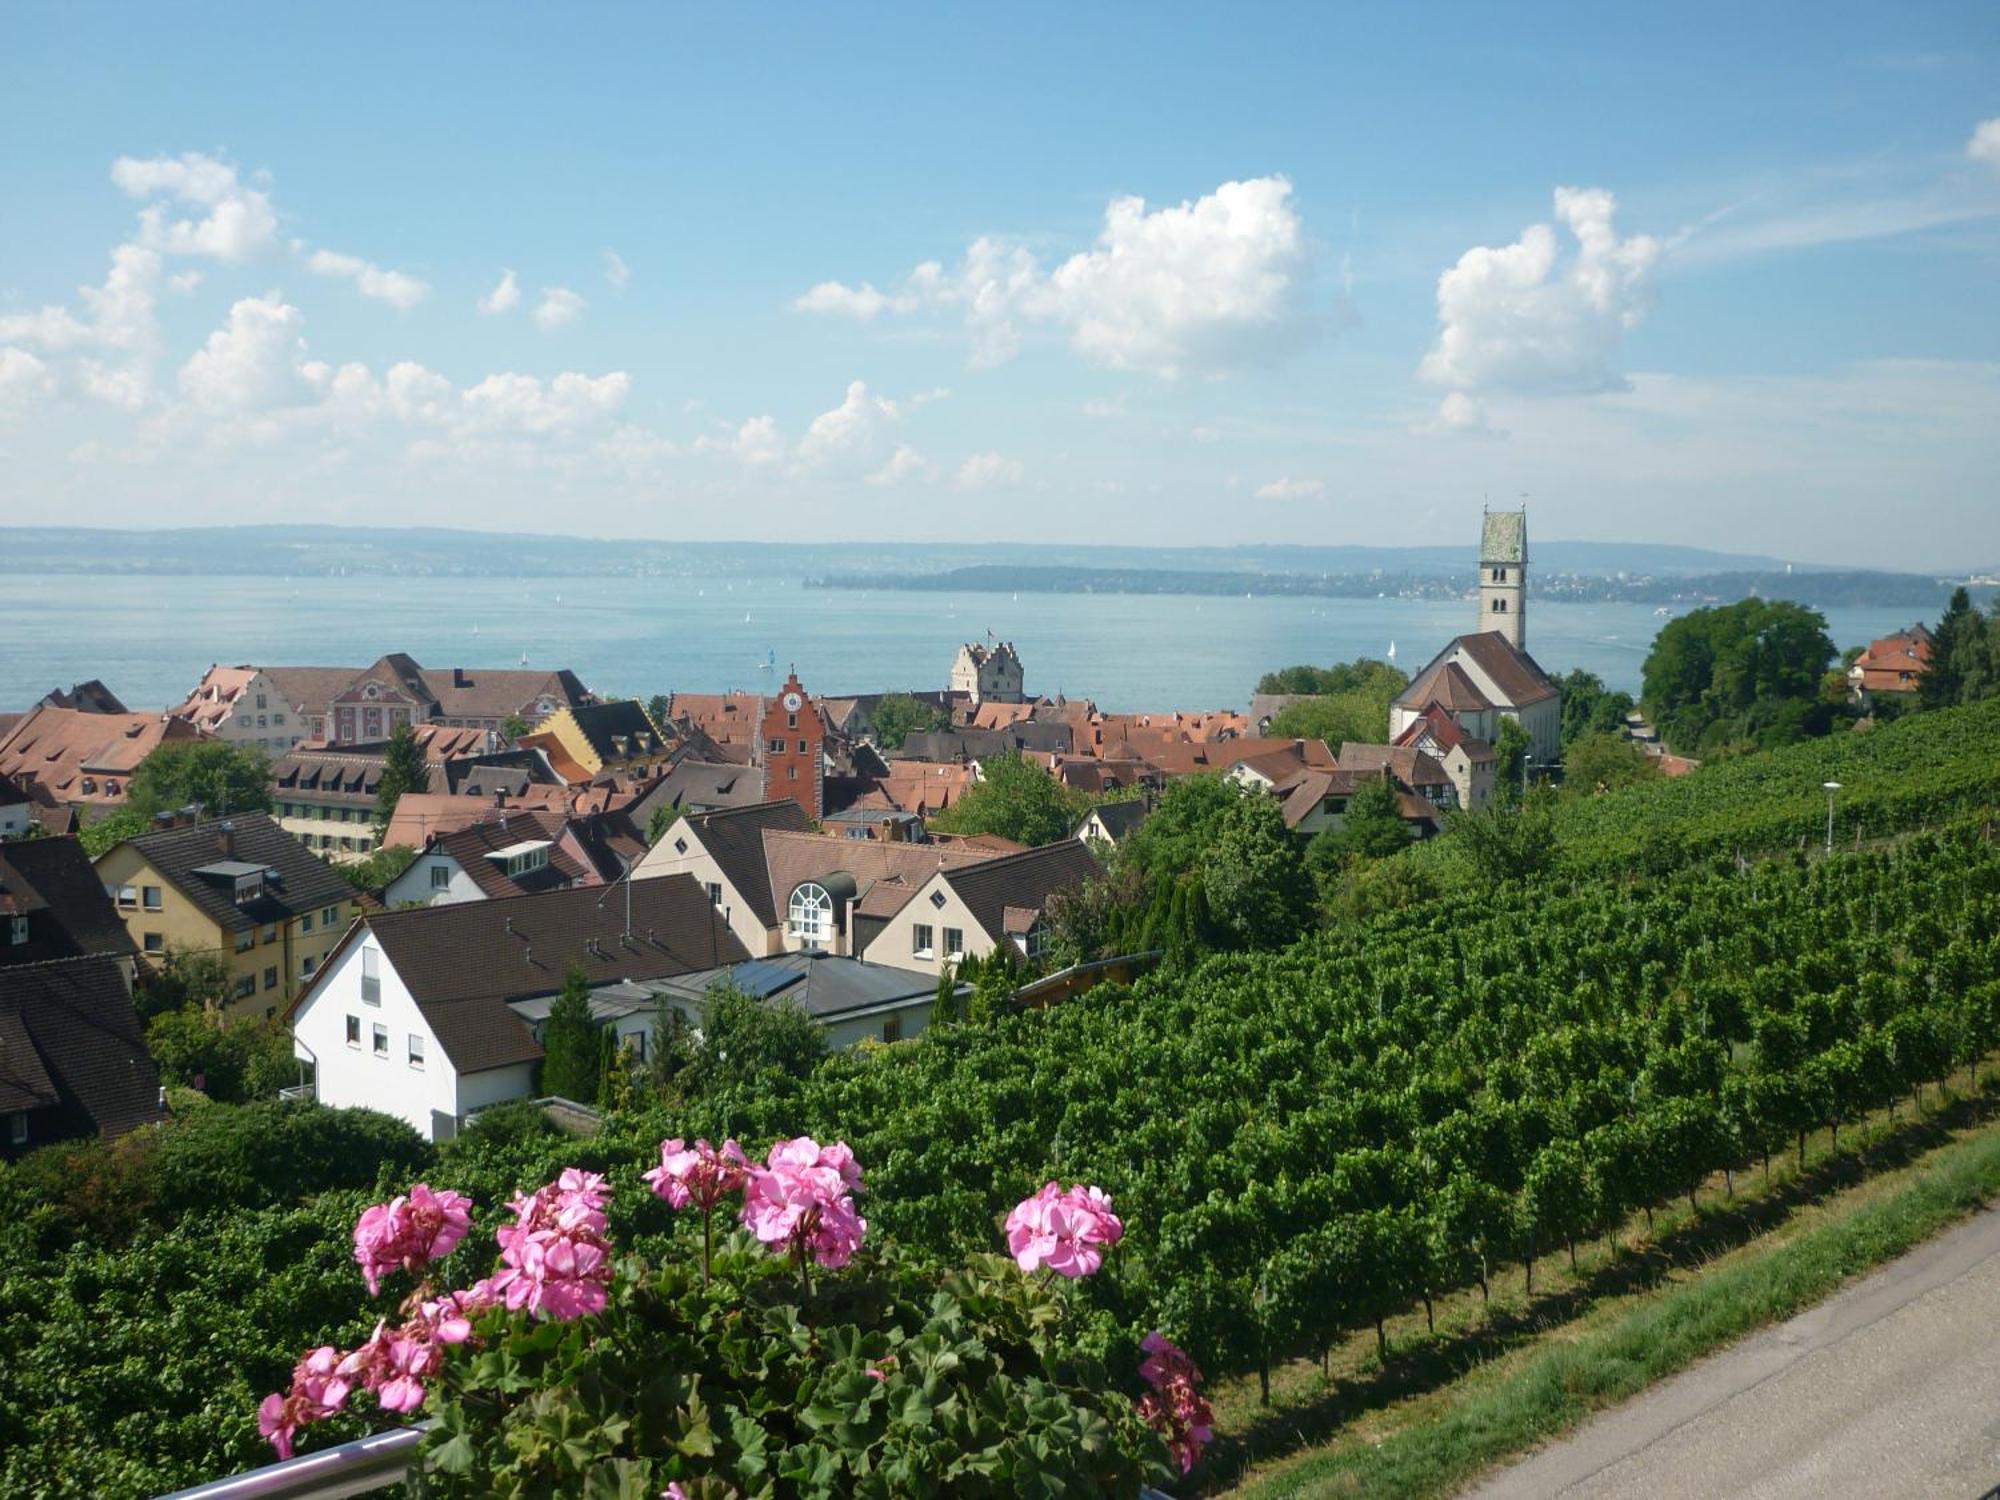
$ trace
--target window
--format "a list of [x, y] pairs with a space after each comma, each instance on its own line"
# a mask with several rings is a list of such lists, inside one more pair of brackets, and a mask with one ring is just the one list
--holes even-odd
[[275, 924], [267, 924], [264, 928], [262, 934], [262, 942], [267, 945], [277, 942], [280, 928]]
[[1038, 919], [1025, 936], [1023, 946], [1026, 956], [1031, 959], [1039, 959], [1043, 954], [1047, 945], [1047, 926]]
[[254, 947], [256, 940], [256, 929], [246, 929], [236, 934], [234, 946], [237, 952], [244, 952]]
[[279, 971], [276, 966], [267, 966], [264, 971], [263, 978], [263, 986], [266, 990], [278, 987]]
[[647, 1057], [647, 1033], [642, 1030], [623, 1034], [620, 1038], [620, 1044], [623, 1051], [628, 1057], [637, 1062], [644, 1063]]
[[768, 742], [768, 751], [772, 754], [783, 754], [786, 742], [782, 737], [771, 737]]
[[315, 972], [319, 963], [319, 959], [313, 956], [305, 956], [301, 961], [301, 977], [310, 978]]
[[384, 1025], [377, 1023], [372, 1026], [372, 1050], [375, 1055], [386, 1058], [389, 1052], [389, 1035], [388, 1028]]
[[947, 957], [954, 959], [962, 958], [964, 952], [963, 929], [945, 927], [942, 932], [944, 951]]
[[798, 717], [796, 712], [788, 712], [787, 717], [787, 724], [788, 728], [797, 729]]
[[10, 917], [9, 924], [9, 940], [11, 945], [25, 945], [29, 939], [29, 917], [22, 915]]
[[267, 708], [267, 696], [261, 693], [256, 695], [256, 707], [261, 710]]
[[26, 1144], [29, 1138], [29, 1120], [26, 1112], [10, 1114], [8, 1124], [10, 1145], [18, 1146]]
[[788, 765], [786, 768], [788, 780], [797, 780], [798, 768], [796, 765]]
[[808, 741], [802, 739], [797, 742], [798, 746], [798, 753], [802, 755], [808, 754], [810, 749]]
[[136, 906], [138, 899], [137, 890], [135, 886], [122, 884], [116, 887], [116, 900], [118, 905], [123, 908], [130, 908]]
[[151, 885], [142, 887], [142, 902], [144, 910], [153, 911], [158, 911], [162, 910], [163, 897], [162, 888]]
[[425, 1063], [423, 1038], [413, 1033], [408, 1035], [407, 1044], [407, 1059], [409, 1067], [420, 1070], [424, 1068]]
[[238, 998], [248, 998], [254, 996], [256, 989], [256, 978], [254, 974], [246, 974], [238, 977], [236, 981], [234, 994]]
[[930, 895], [929, 900], [934, 909], [942, 910], [946, 903], [946, 898], [942, 891], [934, 891]]
[[820, 946], [831, 940], [833, 926], [833, 904], [831, 896], [822, 886], [808, 882], [797, 887], [792, 894], [788, 908], [788, 930], [790, 935], [809, 946]]
[[934, 932], [931, 924], [913, 924], [912, 933], [912, 951], [914, 957], [930, 958], [934, 951], [933, 940]]
[[143, 949], [148, 954], [160, 954], [164, 952], [164, 940], [162, 934], [155, 932], [145, 932], [142, 939]]
[[359, 1016], [349, 1015], [345, 1018], [346, 1030], [346, 1041], [349, 1046], [359, 1049], [361, 1042], [361, 1022]]
[[1491, 612], [1500, 613], [1506, 612], [1507, 608], [1507, 601], [1502, 598], [1496, 598], [1491, 601]]
[[1507, 575], [1507, 569], [1504, 567], [1494, 567], [1492, 576], [1494, 582], [1502, 582], [1506, 581]]
[[364, 946], [361, 953], [362, 976], [361, 981], [361, 992], [364, 1003], [380, 1006], [379, 951], [372, 946]]
[[449, 887], [451, 871], [448, 865], [442, 863], [432, 864], [430, 871], [430, 884], [432, 889], [440, 891]]
[[882, 1039], [884, 1043], [893, 1043], [901, 1040], [902, 1030], [901, 1017], [892, 1017], [885, 1020], [882, 1024]]
[[313, 912], [305, 912], [301, 918], [301, 934], [310, 934], [314, 929], [315, 918]]
[[323, 926], [330, 928], [337, 924], [340, 908], [337, 904], [324, 909], [321, 915]]
[[282, 713], [273, 713], [271, 717], [272, 724], [277, 727], [283, 727], [285, 724], [285, 715]]
[[722, 900], [722, 887], [719, 882], [706, 882], [706, 889], [711, 905], [715, 907], [720, 907]]
[[676, 838], [674, 842], [674, 846], [676, 853], [684, 855], [687, 851], [688, 846], [685, 840], [681, 838]]

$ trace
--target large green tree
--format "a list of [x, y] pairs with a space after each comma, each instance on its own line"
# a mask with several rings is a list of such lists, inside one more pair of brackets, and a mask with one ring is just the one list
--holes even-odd
[[[1364, 659], [1325, 668], [1305, 666], [1287, 668], [1259, 680], [1258, 692], [1306, 692], [1314, 695], [1286, 706], [1273, 719], [1268, 732], [1275, 737], [1321, 739], [1335, 747], [1348, 742], [1379, 743], [1386, 739], [1391, 701], [1407, 686], [1407, 676], [1389, 663]], [[1265, 684], [1287, 684], [1270, 688]]]
[[1375, 859], [1396, 853], [1410, 846], [1411, 831], [1400, 815], [1396, 786], [1386, 775], [1366, 781], [1348, 798], [1341, 826], [1316, 834], [1307, 850], [1308, 865], [1324, 878], [1337, 874], [1352, 858]]
[[1991, 618], [1983, 616], [1962, 586], [1953, 592], [1947, 607], [1932, 633], [1931, 659], [1920, 681], [1920, 701], [1925, 708], [1949, 707], [1975, 702], [2000, 692], [2000, 601], [1996, 601]]
[[1625, 716], [1636, 704], [1630, 693], [1609, 690], [1597, 674], [1578, 668], [1560, 678], [1557, 684], [1561, 692], [1561, 741], [1566, 750], [1573, 742], [1591, 734], [1616, 733], [1622, 730]]
[[943, 814], [931, 822], [938, 831], [959, 834], [992, 834], [1034, 847], [1068, 837], [1089, 807], [1089, 800], [1017, 753], [1011, 751], [980, 762], [980, 778]]
[[563, 985], [543, 1025], [541, 1043], [545, 1054], [541, 1066], [541, 1093], [586, 1103], [596, 1100], [602, 1073], [602, 1042], [589, 1008], [590, 985], [582, 965], [571, 962], [565, 973]]
[[1788, 601], [1748, 598], [1731, 605], [1697, 610], [1670, 621], [1659, 633], [1642, 671], [1642, 700], [1668, 744], [1677, 750], [1707, 753], [1743, 745], [1767, 747], [1826, 732], [1834, 713], [1821, 694], [1821, 681], [1837, 653], [1818, 611]]
[[375, 819], [378, 831], [386, 828], [402, 795], [426, 790], [429, 783], [429, 765], [410, 725], [399, 722], [392, 731], [386, 747], [384, 769], [378, 785]]
[[1283, 821], [1278, 800], [1258, 792], [1238, 792], [1236, 803], [1226, 812], [1202, 869], [1202, 887], [1212, 921], [1241, 947], [1268, 948], [1291, 942], [1303, 932], [1309, 916], [1313, 887], [1296, 843]]
[[1649, 779], [1659, 774], [1658, 764], [1635, 744], [1617, 732], [1593, 732], [1585, 734], [1565, 747], [1565, 789], [1587, 795], [1615, 789]]
[[218, 739], [164, 741], [141, 763], [127, 787], [127, 806], [146, 815], [194, 804], [207, 816], [220, 817], [234, 812], [269, 811], [272, 805], [269, 762], [262, 750], [231, 745]]
[[872, 715], [873, 739], [883, 749], [900, 749], [910, 734], [927, 733], [945, 728], [945, 715], [935, 706], [903, 693], [885, 695], [878, 703]]

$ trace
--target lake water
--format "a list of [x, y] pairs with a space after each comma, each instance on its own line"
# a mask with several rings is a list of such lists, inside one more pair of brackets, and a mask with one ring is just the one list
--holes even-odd
[[[634, 695], [765, 687], [794, 663], [808, 690], [824, 694], [945, 686], [957, 643], [993, 634], [1017, 643], [1030, 692], [1088, 697], [1112, 712], [1242, 706], [1261, 673], [1283, 665], [1385, 655], [1393, 641], [1398, 665], [1412, 672], [1474, 618], [1472, 603], [1379, 600], [807, 590], [794, 578], [720, 576], [701, 582], [639, 578], [471, 579], [33, 576], [0, 574], [0, 709], [23, 708], [51, 688], [97, 676], [134, 707], [178, 703], [212, 663], [363, 665], [394, 649], [429, 665], [571, 667], [595, 692]], [[1530, 603], [1529, 649], [1552, 675], [1581, 665], [1614, 686], [1636, 691], [1641, 664], [1662, 619], [1649, 605]], [[1828, 610], [1831, 633], [1843, 648], [1909, 623], [1908, 609]], [[776, 674], [760, 669], [775, 652]]]

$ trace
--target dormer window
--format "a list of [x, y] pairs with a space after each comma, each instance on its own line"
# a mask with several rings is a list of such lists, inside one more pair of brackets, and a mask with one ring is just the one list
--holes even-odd
[[499, 865], [509, 878], [517, 878], [547, 867], [551, 845], [549, 840], [523, 842], [490, 852], [487, 857]]
[[810, 947], [822, 946], [831, 940], [833, 925], [833, 901], [829, 892], [817, 883], [807, 882], [794, 889], [788, 907], [788, 935]]

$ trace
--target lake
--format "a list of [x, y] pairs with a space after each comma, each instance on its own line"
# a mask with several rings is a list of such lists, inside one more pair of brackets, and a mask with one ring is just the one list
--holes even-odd
[[[53, 687], [97, 676], [135, 708], [178, 703], [212, 663], [364, 666], [389, 650], [405, 650], [426, 666], [568, 666], [601, 695], [764, 687], [793, 663], [808, 689], [819, 694], [944, 687], [958, 642], [993, 635], [1016, 642], [1031, 692], [1091, 698], [1111, 712], [1243, 706], [1260, 674], [1283, 665], [1385, 655], [1393, 642], [1397, 664], [1412, 672], [1475, 618], [1471, 601], [944, 593], [807, 589], [795, 578], [720, 575], [701, 581], [636, 578], [467, 578], [104, 576], [0, 574], [0, 708], [23, 708]], [[1537, 603], [1531, 598], [1528, 648], [1551, 675], [1584, 666], [1613, 686], [1636, 692], [1642, 661], [1663, 619], [1649, 605]], [[1826, 612], [1837, 644], [1855, 645], [1909, 623], [1909, 610], [1855, 608]], [[774, 652], [776, 674], [761, 669]]]

